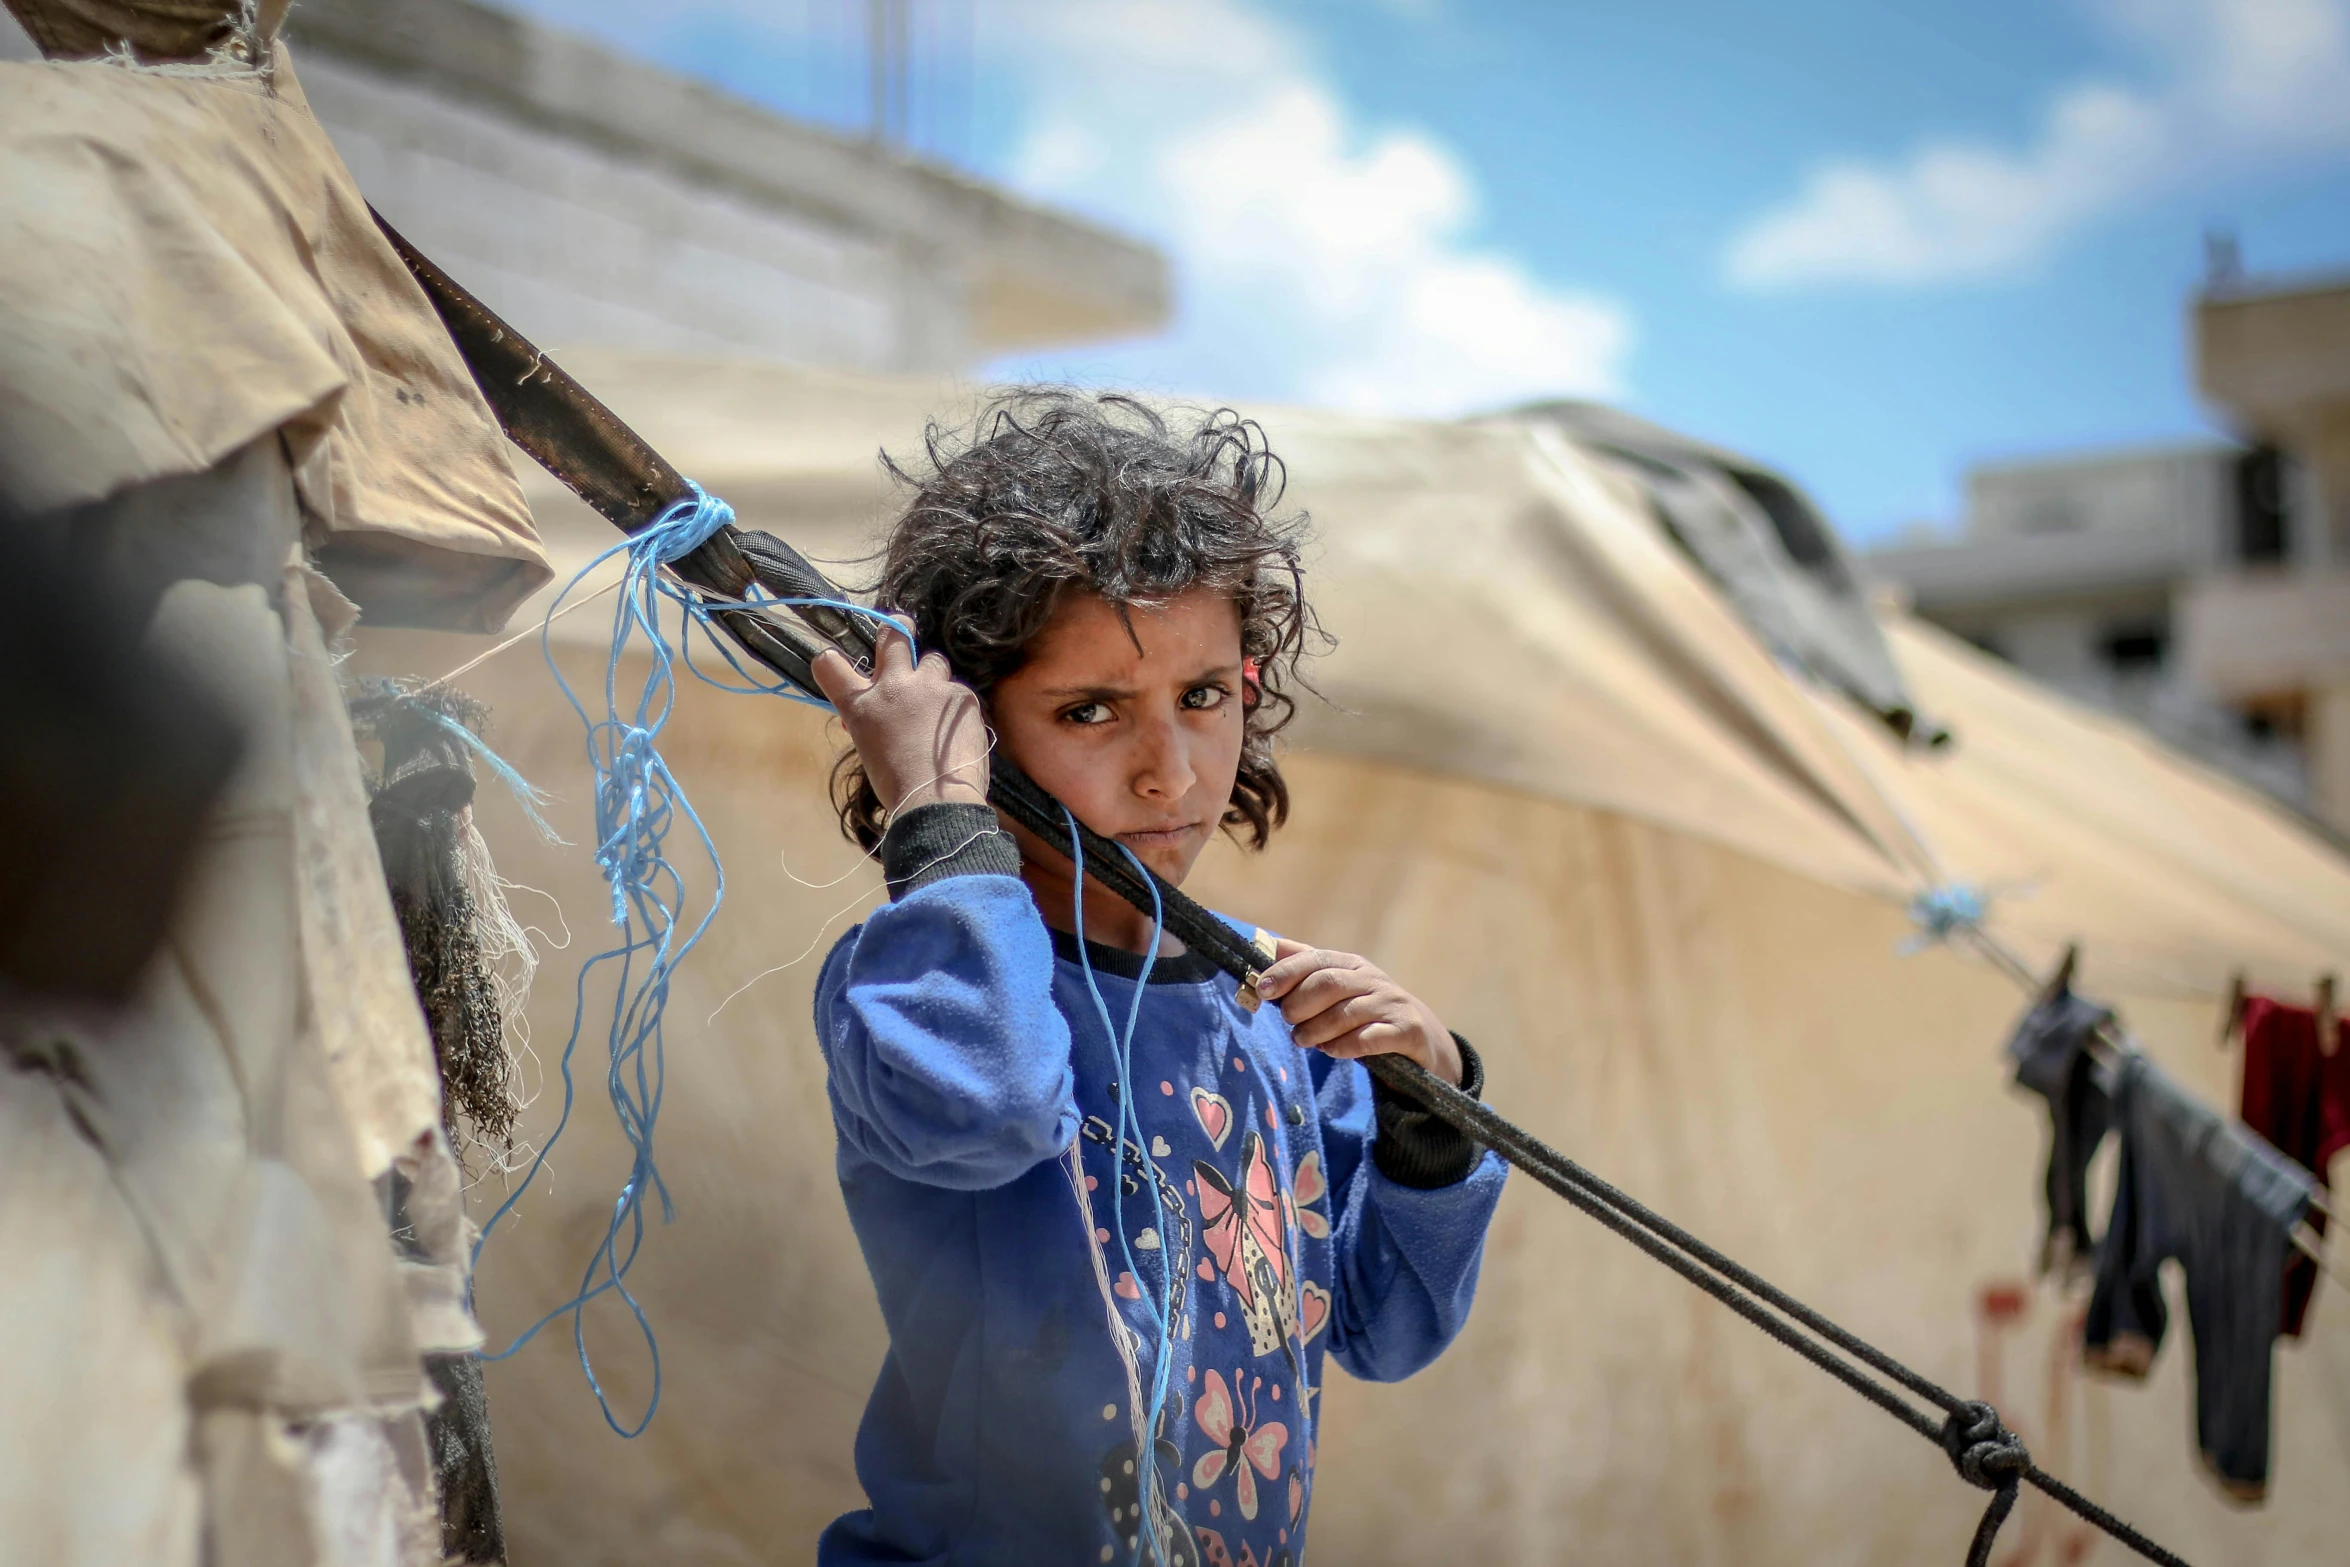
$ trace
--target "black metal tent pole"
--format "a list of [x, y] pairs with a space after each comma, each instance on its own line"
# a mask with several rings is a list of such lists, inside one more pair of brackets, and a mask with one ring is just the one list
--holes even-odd
[[[2034, 1464], [1989, 1406], [1957, 1397], [1756, 1275], [1408, 1058], [1390, 1054], [1363, 1058], [1369, 1071], [1675, 1272], [1900, 1422], [1942, 1446], [1964, 1479], [1994, 1493], [1970, 1545], [1968, 1567], [1981, 1567], [2022, 1483], [2028, 1483], [2149, 1560], [2171, 1567], [2188, 1564]], [[685, 478], [584, 388], [375, 215], [376, 221], [440, 315], [507, 436], [624, 533], [634, 534], [692, 491]], [[667, 568], [708, 599], [707, 612], [752, 658], [819, 700], [809, 664], [827, 643], [868, 666], [875, 644], [861, 618], [817, 605], [792, 606], [803, 627], [741, 601], [754, 583], [778, 598], [842, 600], [842, 592], [796, 550], [771, 534], [729, 526]], [[1076, 822], [1087, 875], [1143, 913], [1158, 912], [1165, 929], [1244, 985], [1254, 985], [1265, 956], [1234, 929], [1159, 875], [1129, 862], [1114, 842]], [[1074, 817], [999, 751], [990, 758], [989, 802], [1047, 843], [1067, 837]]]

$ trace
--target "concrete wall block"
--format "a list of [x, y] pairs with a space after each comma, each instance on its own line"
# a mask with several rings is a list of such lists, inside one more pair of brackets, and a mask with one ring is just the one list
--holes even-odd
[[2180, 598], [2175, 654], [2185, 677], [2203, 689], [2231, 698], [2248, 698], [2336, 684], [2350, 686], [2350, 570], [2324, 572], [2262, 573], [2210, 578], [2187, 586]]
[[828, 233], [797, 215], [756, 209], [724, 192], [684, 186], [660, 170], [628, 163], [594, 148], [502, 122], [476, 108], [325, 61], [304, 68], [315, 105], [362, 186], [416, 242], [455, 268], [522, 331], [555, 343], [588, 341], [666, 351], [744, 353], [864, 369], [949, 368], [960, 363], [961, 333], [936, 318], [958, 314], [959, 278], [910, 276], [890, 248], [865, 236]]

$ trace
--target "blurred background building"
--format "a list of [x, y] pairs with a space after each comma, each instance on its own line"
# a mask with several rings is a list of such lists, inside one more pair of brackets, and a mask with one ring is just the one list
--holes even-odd
[[[365, 190], [389, 218], [531, 337], [555, 347], [765, 360], [845, 370], [967, 373], [1004, 354], [1147, 335], [1170, 324], [1173, 292], [1169, 260], [1153, 246], [1024, 200], [916, 150], [913, 46], [899, 0], [864, 7], [873, 28], [823, 74], [836, 95], [789, 117], [583, 38], [468, 0], [305, 0], [289, 24], [305, 91]], [[2270, 285], [2244, 278], [2230, 243], [2219, 242], [2193, 312], [2199, 390], [2236, 439], [2059, 455], [1975, 467], [1956, 536], [1918, 529], [1861, 557], [1866, 571], [1929, 618], [2073, 697], [2121, 714], [2339, 830], [2350, 830], [2350, 279]], [[0, 12], [0, 58], [31, 58], [32, 47]]]
[[[906, 88], [902, 46], [885, 37], [875, 55], [871, 132], [863, 137], [786, 117], [570, 34], [466, 0], [303, 0], [286, 28], [310, 102], [368, 196], [396, 226], [532, 339], [556, 348], [589, 347], [769, 359], [848, 370], [958, 372], [1008, 353], [1157, 331], [1170, 317], [1170, 269], [1160, 252], [1103, 228], [1043, 208], [905, 150]], [[37, 51], [0, 11], [0, 58], [33, 59]]]
[[2256, 784], [2339, 831], [2350, 830], [2350, 278], [2269, 285], [2241, 277], [2223, 245], [2193, 311], [2198, 390], [2240, 439], [1985, 464], [1967, 474], [1965, 520], [1955, 539], [1920, 530], [1863, 557], [1866, 570], [1910, 600], [1917, 612], [2070, 695], [2141, 721], [2165, 739]]

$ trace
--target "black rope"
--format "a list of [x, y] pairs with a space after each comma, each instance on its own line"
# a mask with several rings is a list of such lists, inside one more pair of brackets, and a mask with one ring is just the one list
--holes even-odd
[[1992, 1543], [2016, 1501], [2019, 1479], [2033, 1467], [2024, 1445], [2007, 1430], [1990, 1404], [1973, 1400], [1950, 1412], [1940, 1432], [1942, 1444], [1955, 1469], [1965, 1481], [1994, 1493], [1979, 1523], [1966, 1560], [1966, 1567], [1987, 1567]]
[[[2165, 1567], [2189, 1567], [2185, 1561], [2039, 1467], [1986, 1403], [1960, 1399], [1736, 1264], [1407, 1058], [1385, 1055], [1364, 1062], [1381, 1079], [1415, 1097], [1440, 1118], [1522, 1170], [1921, 1435], [1942, 1445], [1962, 1479], [1993, 1492], [1967, 1556], [1968, 1567], [1983, 1567], [1998, 1529], [2014, 1506], [2017, 1484], [2025, 1482], [2142, 1556]], [[1849, 1363], [1835, 1357], [1818, 1338], [1881, 1371], [1946, 1412], [1940, 1422]], [[1787, 1317], [1771, 1314], [1764, 1302], [1780, 1307]], [[1810, 1329], [1817, 1339], [1803, 1337], [1794, 1324]]]
[[[1962, 1399], [1781, 1290], [1404, 1056], [1380, 1055], [1363, 1060], [1370, 1071], [1740, 1316], [1770, 1337], [1946, 1452], [1962, 1480], [1993, 1492], [1971, 1541], [1966, 1567], [1983, 1567], [2024, 1482], [2160, 1567], [2189, 1567], [2186, 1562], [2037, 1466], [1989, 1404]], [[1088, 875], [1140, 911], [1158, 910], [1165, 929], [1243, 984], [1253, 983], [1266, 959], [1234, 929], [1154, 872], [1133, 866], [1108, 839], [1077, 823]], [[1010, 818], [1050, 844], [1067, 835], [1070, 821], [1053, 797], [998, 752], [991, 760], [990, 800]], [[780, 595], [838, 597], [803, 560], [786, 563], [758, 544], [740, 552], [764, 587]], [[1940, 1418], [1903, 1396], [1903, 1390], [1933, 1406]]]
[[[1366, 1059], [1369, 1070], [1911, 1429], [1942, 1446], [1963, 1480], [1993, 1492], [1970, 1547], [1968, 1567], [1981, 1567], [2024, 1482], [2162, 1567], [2187, 1564], [2039, 1468], [1987, 1404], [1963, 1401], [1752, 1273], [1407, 1059], [1390, 1055]], [[624, 532], [636, 532], [689, 489], [680, 475], [585, 389], [377, 218], [377, 222], [432, 301], [507, 435]], [[753, 580], [782, 599], [841, 598], [820, 571], [779, 539], [727, 527], [670, 569], [709, 598], [712, 616], [751, 656], [810, 694], [819, 696], [809, 668], [818, 643], [767, 608], [744, 605], [739, 597]], [[1254, 981], [1264, 958], [1237, 932], [1153, 872], [1135, 870], [1109, 841], [1078, 823], [1088, 875], [1141, 911], [1161, 910], [1164, 928], [1245, 985]], [[993, 759], [989, 798], [1006, 816], [1052, 844], [1066, 833], [1069, 820], [1056, 801], [999, 753]], [[863, 662], [871, 660], [871, 633], [858, 618], [821, 606], [797, 606], [798, 623]], [[1942, 1411], [1939, 1420], [1903, 1395], [1903, 1390]]]

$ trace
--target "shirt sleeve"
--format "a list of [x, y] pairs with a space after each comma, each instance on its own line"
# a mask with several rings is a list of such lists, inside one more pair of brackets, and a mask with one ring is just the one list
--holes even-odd
[[[1373, 1159], [1381, 1173], [1401, 1185], [1419, 1190], [1453, 1185], [1466, 1178], [1486, 1151], [1468, 1136], [1409, 1095], [1374, 1077], [1372, 1081], [1376, 1132], [1372, 1147]], [[1482, 1098], [1484, 1086], [1483, 1062], [1470, 1043], [1456, 1032], [1452, 1034], [1462, 1062], [1461, 1090], [1472, 1098]]]
[[[965, 847], [951, 872], [889, 877], [899, 896], [842, 939], [827, 958], [816, 988], [816, 1027], [828, 1068], [828, 1088], [842, 1148], [908, 1181], [968, 1191], [1006, 1184], [1065, 1149], [1078, 1128], [1067, 1024], [1052, 1000], [1053, 955], [1048, 936], [1025, 884]], [[945, 845], [995, 829], [984, 806], [929, 806], [903, 819]], [[962, 828], [923, 819], [934, 812], [984, 812]], [[884, 867], [896, 857], [885, 839]]]
[[1321, 1114], [1325, 1162], [1333, 1195], [1335, 1273], [1330, 1352], [1351, 1375], [1370, 1381], [1397, 1381], [1429, 1365], [1464, 1327], [1475, 1292], [1486, 1233], [1503, 1185], [1507, 1167], [1491, 1152], [1478, 1150], [1456, 1179], [1443, 1185], [1407, 1185], [1385, 1173], [1375, 1148], [1385, 1132], [1369, 1072], [1359, 1063], [1307, 1052]]

